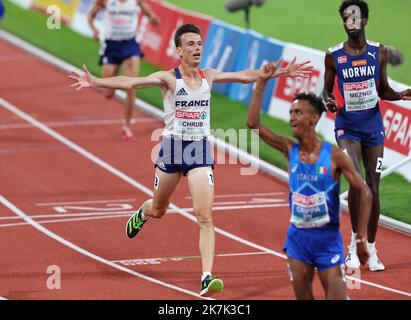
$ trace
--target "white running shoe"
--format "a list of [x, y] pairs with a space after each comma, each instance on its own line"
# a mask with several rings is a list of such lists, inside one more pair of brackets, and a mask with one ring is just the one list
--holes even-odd
[[348, 246], [349, 250], [347, 256], [345, 260], [345, 263], [348, 268], [355, 269], [360, 267], [360, 262], [357, 253], [357, 247], [355, 242], [351, 242], [350, 246]]
[[385, 270], [385, 266], [382, 264], [377, 255], [377, 251], [373, 245], [373, 247], [369, 245], [368, 247], [370, 255], [370, 256], [367, 263], [370, 271], [381, 271]]

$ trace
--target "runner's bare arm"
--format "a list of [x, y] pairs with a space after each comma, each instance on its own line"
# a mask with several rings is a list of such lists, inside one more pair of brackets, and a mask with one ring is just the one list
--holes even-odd
[[335, 98], [333, 94], [334, 80], [336, 71], [335, 67], [335, 63], [331, 53], [327, 51], [325, 58], [325, 66], [324, 81], [324, 85], [323, 96], [326, 103], [327, 109], [332, 112], [336, 112], [338, 110], [338, 106], [335, 100]]
[[[207, 78], [211, 80], [211, 83], [215, 82], [220, 83], [228, 82], [251, 83], [257, 81], [261, 74], [261, 70], [252, 69], [235, 72], [222, 72], [215, 69], [210, 68], [205, 70]], [[310, 61], [305, 61], [301, 63], [296, 63], [296, 58], [294, 58], [286, 67], [278, 68], [276, 63], [272, 62], [276, 67], [275, 72], [270, 76], [271, 78], [283, 76], [284, 77], [307, 77], [310, 72], [311, 74], [312, 65], [309, 65]]]
[[148, 4], [146, 0], [137, 0], [137, 3], [140, 7], [145, 15], [149, 18], [150, 22], [156, 25], [158, 25], [160, 24], [160, 20]]
[[245, 70], [237, 72], [222, 72], [215, 69], [209, 68], [204, 70], [207, 77], [209, 79], [213, 82], [224, 83], [231, 82], [246, 83], [250, 83], [255, 82], [258, 78], [260, 74], [260, 70], [253, 69]]
[[91, 10], [88, 16], [88, 23], [93, 32], [93, 38], [98, 41], [99, 39], [99, 31], [94, 24], [94, 20], [98, 12], [105, 9], [105, 5], [104, 0], [97, 0]]
[[247, 126], [252, 129], [256, 129], [260, 137], [268, 144], [281, 152], [288, 158], [288, 152], [291, 147], [295, 142], [291, 139], [287, 137], [279, 135], [267, 127], [260, 123], [261, 100], [265, 89], [266, 83], [270, 78], [275, 71], [276, 67], [275, 64], [268, 64], [263, 67], [261, 75], [257, 81], [256, 85], [249, 108], [248, 116], [247, 121]]
[[75, 72], [71, 72], [69, 78], [75, 81], [71, 86], [78, 90], [89, 87], [102, 87], [107, 88], [129, 90], [135, 88], [143, 88], [157, 86], [163, 86], [167, 84], [166, 78], [168, 75], [166, 71], [161, 71], [157, 72], [145, 77], [136, 77], [118, 76], [105, 78], [101, 78], [93, 77], [90, 73], [85, 65], [83, 65], [84, 74], [79, 74]]
[[408, 89], [401, 92], [397, 92], [389, 86], [387, 78], [387, 72], [388, 52], [386, 47], [381, 44], [380, 47], [380, 66], [381, 70], [380, 79], [380, 84], [378, 89], [379, 97], [384, 100], [388, 100], [392, 101], [397, 100], [411, 100], [411, 89]]
[[351, 189], [359, 195], [359, 213], [357, 219], [358, 219], [357, 236], [358, 241], [360, 241], [357, 245], [357, 251], [361, 264], [365, 264], [367, 261], [369, 256], [366, 243], [367, 228], [372, 206], [372, 196], [369, 188], [361, 176], [356, 170], [352, 161], [346, 154], [337, 147], [333, 147], [332, 156], [333, 162], [335, 163], [337, 170], [341, 172], [349, 183]]

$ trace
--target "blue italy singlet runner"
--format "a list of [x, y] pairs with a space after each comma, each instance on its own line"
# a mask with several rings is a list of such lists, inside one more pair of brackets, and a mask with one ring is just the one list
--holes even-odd
[[331, 166], [332, 144], [323, 141], [317, 163], [302, 163], [299, 158], [300, 148], [300, 143], [294, 144], [289, 152], [290, 172], [290, 193], [289, 197], [291, 214], [290, 225], [288, 230], [284, 249], [288, 257], [305, 263], [315, 267], [320, 271], [337, 265], [341, 265], [344, 261], [344, 250], [341, 235], [339, 229], [340, 207], [339, 201], [340, 183], [332, 177]]

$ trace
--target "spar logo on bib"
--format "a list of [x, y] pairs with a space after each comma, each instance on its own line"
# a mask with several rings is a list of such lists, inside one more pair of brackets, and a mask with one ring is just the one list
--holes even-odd
[[207, 112], [203, 111], [202, 113], [201, 111], [200, 118], [203, 120], [207, 118]]
[[205, 118], [202, 118], [204, 112], [199, 112], [181, 111], [176, 111], [176, 116], [174, 117], [181, 119], [189, 119], [194, 120], [203, 119]]
[[368, 80], [370, 81], [357, 82], [353, 83], [344, 83], [344, 91], [355, 91], [362, 90], [374, 87], [375, 85], [375, 83], [373, 79]]
[[322, 202], [324, 199], [324, 197], [319, 194], [308, 196], [294, 192], [292, 198], [293, 202], [296, 204], [304, 206], [313, 206], [317, 204]]

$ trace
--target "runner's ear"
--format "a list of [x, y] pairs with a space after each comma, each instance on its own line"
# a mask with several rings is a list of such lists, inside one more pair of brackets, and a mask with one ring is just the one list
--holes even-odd
[[368, 19], [366, 18], [362, 18], [362, 19], [361, 23], [363, 28], [367, 25], [368, 21]]
[[182, 58], [182, 51], [181, 47], [176, 47], [176, 52], [179, 57]]
[[319, 113], [313, 112], [312, 111], [310, 118], [310, 125], [312, 125], [316, 126], [317, 122], [319, 121], [320, 117], [318, 114]]

